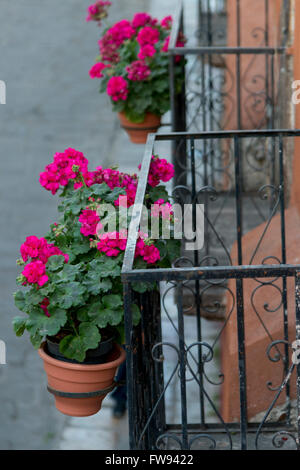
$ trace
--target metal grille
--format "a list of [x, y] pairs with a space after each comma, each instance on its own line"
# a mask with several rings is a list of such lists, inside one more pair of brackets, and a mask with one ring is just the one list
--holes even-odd
[[[291, 360], [292, 342], [300, 337], [299, 283], [300, 265], [290, 265], [287, 236], [290, 232], [286, 222], [285, 174], [286, 152], [293, 140], [300, 137], [300, 130], [257, 130], [196, 133], [175, 133], [149, 136], [143, 161], [122, 272], [124, 286], [130, 445], [134, 449], [260, 449], [299, 448], [299, 431], [298, 424], [300, 388], [299, 367]], [[133, 267], [135, 247], [152, 154], [160, 154], [160, 145], [179, 143], [186, 149], [186, 184], [175, 185], [172, 194], [175, 202], [204, 205], [205, 232], [203, 249], [187, 253], [182, 245], [182, 257], [174, 261], [173, 268], [140, 270]], [[246, 224], [249, 213], [248, 197], [243, 185], [241, 160], [250, 138], [264, 143], [265, 152], [271, 146], [274, 155], [276, 174], [272, 183], [263, 186], [253, 193], [264, 219], [250, 244], [244, 241], [251, 226]], [[234, 180], [230, 183], [202, 185], [202, 166], [205, 153], [195, 150], [210, 145], [222, 147], [226, 144], [232, 148]], [[140, 294], [138, 298], [142, 313], [141, 325], [133, 329], [131, 306], [133, 297], [132, 282], [154, 282], [158, 289], [150, 294]], [[255, 335], [263, 337], [266, 345], [261, 351], [261, 357], [247, 362], [248, 344], [245, 340], [251, 328], [250, 317], [255, 320]], [[216, 222], [216, 216], [227, 201], [231, 201], [234, 218], [230, 222], [232, 238], [224, 241], [223, 234], [226, 222], [223, 218]], [[227, 404], [234, 401], [236, 415], [228, 413]], [[234, 334], [229, 352], [228, 334], [233, 330]], [[190, 293], [191, 304], [186, 306], [186, 290]], [[251, 407], [253, 403], [261, 405], [256, 414]], [[192, 222], [195, 227], [197, 212], [193, 211]], [[229, 401], [224, 391], [231, 387]], [[276, 321], [276, 335], [271, 328]], [[260, 364], [268, 364], [261, 372]]]
[[[213, 0], [199, 0], [198, 9], [192, 12], [190, 3], [185, 13], [185, 0], [178, 1], [171, 34], [169, 51], [170, 57], [170, 82], [172, 113], [172, 131], [204, 132], [209, 131], [289, 128], [287, 104], [290, 100], [284, 82], [288, 74], [289, 60], [285, 53], [288, 39], [289, 7], [289, 0], [282, 1], [281, 22], [274, 31], [275, 20], [272, 16], [274, 2], [262, 0], [256, 26], [252, 30], [245, 29], [245, 18], [251, 14], [251, 8], [240, 0], [229, 0], [225, 2], [217, 2]], [[185, 159], [186, 151], [175, 143], [174, 148], [174, 160], [177, 182], [181, 181], [185, 184], [185, 175], [182, 170], [186, 165]], [[259, 185], [264, 181], [262, 152], [258, 152], [255, 144], [249, 138], [247, 155], [256, 168], [261, 168]], [[186, 60], [182, 62], [182, 74], [185, 74], [185, 84], [179, 94], [175, 87], [175, 73], [174, 64], [182, 57]], [[249, 190], [257, 189], [257, 181], [248, 175], [244, 182]], [[182, 33], [188, 38], [184, 47], [176, 47], [176, 40]], [[194, 23], [190, 19], [198, 17], [198, 21]], [[214, 168], [211, 164], [210, 172], [214, 173]]]

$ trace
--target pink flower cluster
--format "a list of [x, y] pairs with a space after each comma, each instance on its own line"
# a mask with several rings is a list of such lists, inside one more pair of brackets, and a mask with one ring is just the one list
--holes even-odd
[[169, 16], [164, 17], [161, 21], [161, 26], [165, 29], [171, 29], [173, 20], [172, 16], [169, 15]]
[[41, 288], [49, 279], [46, 273], [46, 263], [51, 256], [58, 255], [64, 256], [66, 264], [69, 260], [69, 256], [63, 253], [59, 248], [54, 246], [54, 244], [49, 244], [46, 239], [33, 236], [29, 236], [21, 246], [20, 250], [23, 261], [26, 262], [31, 258], [31, 262], [26, 265], [22, 273], [25, 279], [22, 285], [32, 284], [36, 284]]
[[102, 38], [99, 41], [100, 55], [101, 53], [102, 60], [107, 61], [111, 63], [116, 63], [119, 59], [119, 55], [117, 51], [124, 41], [133, 37], [136, 31], [135, 29], [128, 20], [122, 20], [115, 24], [113, 27], [109, 28]]
[[[127, 242], [126, 233], [116, 232], [110, 232], [102, 235], [98, 244], [97, 245], [97, 249], [101, 252], [105, 254], [110, 257], [118, 256], [121, 252], [125, 251]], [[139, 238], [137, 242], [135, 256], [136, 257], [140, 256], [149, 264], [153, 264], [160, 259], [160, 254], [158, 248], [151, 244], [146, 243], [143, 238]]]
[[32, 262], [25, 266], [24, 270], [23, 270], [22, 274], [26, 279], [23, 283], [23, 285], [30, 284], [36, 284], [41, 287], [46, 283], [49, 279], [46, 273], [46, 269], [45, 264], [41, 261], [37, 260]]
[[106, 17], [107, 17], [108, 13], [107, 12], [107, 7], [111, 6], [111, 2], [109, 1], [105, 1], [99, 0], [94, 4], [90, 5], [87, 9], [88, 14], [86, 20], [87, 21], [98, 21], [98, 24], [101, 25], [101, 20]]
[[79, 218], [79, 222], [81, 223], [81, 227], [80, 231], [84, 236], [95, 235], [97, 231], [97, 228], [102, 228], [102, 224], [100, 223], [100, 219], [96, 211], [95, 211], [88, 208], [84, 210], [83, 210]]
[[146, 26], [140, 30], [137, 36], [137, 41], [141, 47], [142, 47], [149, 44], [152, 45], [156, 44], [159, 40], [159, 36], [160, 36], [159, 30], [150, 26]]
[[65, 254], [57, 247], [53, 244], [49, 244], [45, 238], [39, 238], [35, 236], [29, 236], [21, 246], [20, 251], [23, 261], [27, 262], [30, 257], [33, 260], [38, 260], [45, 264], [46, 264], [48, 260], [51, 256], [58, 255], [63, 255], [65, 259], [65, 262], [68, 262], [69, 256]]
[[[106, 183], [110, 189], [114, 189], [116, 187], [124, 188], [126, 192], [127, 202], [127, 206], [129, 207], [134, 204], [138, 180], [136, 174], [132, 175], [120, 172], [117, 170], [109, 168], [104, 170], [100, 165], [93, 174], [95, 183], [101, 184], [102, 183]], [[115, 206], [123, 205], [121, 201], [124, 196], [120, 196], [115, 202]]]
[[110, 257], [114, 257], [119, 255], [121, 251], [125, 251], [126, 247], [127, 240], [125, 234], [122, 234], [119, 232], [114, 231], [114, 232], [105, 233], [101, 235], [100, 240], [97, 245], [97, 249], [101, 252], [105, 254]]
[[[168, 16], [163, 19], [159, 26], [157, 18], [152, 18], [148, 13], [140, 12], [134, 15], [132, 22], [125, 20], [119, 21], [112, 27], [108, 29], [104, 35], [99, 41], [100, 54], [103, 61], [112, 64], [119, 62], [119, 55], [118, 50], [125, 40], [131, 39], [136, 35], [136, 40], [140, 46], [138, 57], [139, 59], [143, 60], [147, 57], [151, 57], [156, 53], [155, 44], [157, 44], [161, 38], [160, 37], [161, 28], [168, 30], [171, 28], [172, 21], [172, 17]], [[92, 8], [92, 12], [94, 12], [94, 8]], [[95, 71], [91, 71], [92, 75]]]
[[110, 65], [107, 65], [102, 62], [100, 62], [93, 65], [89, 72], [89, 74], [92, 79], [97, 78], [101, 78], [104, 76], [102, 72], [103, 72], [104, 69], [110, 67]]
[[161, 213], [161, 215], [163, 219], [170, 220], [171, 215], [173, 215], [172, 205], [168, 202], [167, 202], [163, 199], [158, 199], [151, 208], [151, 216], [154, 217], [159, 217]]
[[150, 58], [154, 56], [156, 52], [156, 50], [154, 46], [150, 44], [146, 44], [145, 46], [141, 47], [139, 52], [138, 54], [138, 58], [142, 60], [144, 60], [148, 57], [150, 57]]
[[155, 25], [157, 22], [157, 20], [152, 18], [149, 14], [142, 12], [135, 14], [132, 21], [132, 25], [134, 28], [138, 28], [142, 27], [146, 25]]
[[149, 245], [145, 243], [144, 239], [140, 238], [137, 242], [136, 248], [135, 257], [140, 256], [149, 264], [153, 264], [160, 260], [160, 254], [159, 249], [152, 244]]
[[143, 61], [139, 60], [132, 62], [129, 66], [125, 67], [128, 74], [128, 79], [134, 81], [142, 81], [149, 77], [150, 73], [151, 73], [149, 68]]
[[[40, 184], [46, 189], [55, 194], [60, 187], [61, 186], [66, 186], [70, 180], [75, 180], [80, 172], [84, 175], [87, 182], [89, 181], [88, 166], [88, 161], [81, 152], [71, 148], [67, 148], [63, 153], [55, 153], [53, 163], [46, 166], [45, 171], [40, 174]], [[79, 181], [74, 184], [75, 189], [82, 186], [82, 182]]]
[[129, 90], [128, 89], [128, 84], [126, 80], [123, 77], [119, 76], [114, 76], [109, 79], [109, 80], [107, 84], [107, 93], [111, 98], [112, 100], [116, 102], [120, 100], [126, 101], [125, 100], [127, 99]]
[[[174, 166], [165, 159], [161, 159], [157, 156], [153, 155], [151, 161], [148, 179], [148, 184], [152, 187], [156, 186], [161, 182], [159, 181], [167, 182], [174, 177]], [[140, 170], [141, 165], [139, 165]]]
[[137, 41], [140, 46], [140, 50], [138, 54], [138, 58], [142, 60], [148, 57], [152, 57], [156, 52], [154, 45], [158, 42], [160, 37], [160, 33], [158, 29], [148, 26], [146, 26], [140, 30], [137, 36]]

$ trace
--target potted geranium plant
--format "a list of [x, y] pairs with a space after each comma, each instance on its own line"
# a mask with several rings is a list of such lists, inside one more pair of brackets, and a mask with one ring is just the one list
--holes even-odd
[[[29, 236], [21, 246], [21, 257], [17, 262], [22, 268], [22, 272], [16, 280], [21, 287], [14, 295], [16, 307], [28, 315], [24, 317], [16, 317], [13, 322], [15, 332], [19, 337], [27, 330], [34, 347], [39, 349], [48, 377], [48, 390], [55, 395], [57, 409], [66, 414], [74, 416], [87, 416], [97, 412], [105, 395], [114, 387], [114, 378], [117, 368], [125, 359], [125, 353], [121, 345], [124, 341], [123, 289], [120, 275], [127, 237], [126, 225], [130, 217], [130, 208], [134, 203], [138, 180], [137, 175], [124, 174], [114, 168], [106, 169], [99, 167], [94, 171], [88, 170], [88, 161], [81, 152], [69, 148], [62, 153], [55, 153], [53, 162], [47, 166], [40, 176], [40, 184], [53, 194], [61, 189], [61, 198], [58, 209], [61, 214], [60, 220], [53, 224], [45, 237]], [[153, 156], [146, 199], [147, 209], [152, 212], [152, 216], [173, 222], [172, 210], [164, 186], [159, 185], [160, 181], [169, 181], [174, 173], [173, 166], [163, 159]], [[178, 240], [151, 240], [146, 233], [141, 233], [137, 244], [136, 261], [140, 267], [168, 266], [178, 246]], [[139, 307], [134, 303], [133, 308], [135, 325], [139, 322]], [[151, 285], [136, 285], [137, 292], [142, 292], [146, 289], [154, 289]], [[124, 221], [124, 205], [129, 209]], [[115, 226], [110, 225], [114, 219]]]
[[[146, 13], [136, 13], [132, 21], [124, 20], [118, 22], [106, 30], [99, 41], [100, 55], [96, 63], [89, 71], [91, 78], [101, 78], [100, 92], [106, 92], [111, 100], [113, 111], [118, 112], [122, 127], [126, 130], [132, 142], [137, 143], [145, 143], [149, 132], [156, 132], [161, 122], [161, 116], [170, 109], [169, 66], [168, 51], [172, 16], [167, 16], [160, 22]], [[182, 62], [186, 59], [177, 56], [175, 66], [175, 87], [178, 93], [182, 86], [184, 79], [182, 72]], [[177, 41], [176, 47], [183, 47], [185, 40], [181, 35]]]

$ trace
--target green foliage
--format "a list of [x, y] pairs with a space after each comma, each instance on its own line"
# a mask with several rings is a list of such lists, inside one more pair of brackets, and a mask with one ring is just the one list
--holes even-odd
[[49, 311], [50, 315], [48, 318], [39, 307], [32, 310], [26, 322], [26, 328], [32, 336], [40, 335], [41, 337], [48, 336], [52, 336], [56, 335], [67, 322], [67, 315], [66, 311], [60, 308], [50, 307]]
[[151, 188], [148, 193], [149, 198], [151, 202], [151, 203], [155, 203], [156, 201], [160, 199], [165, 199], [163, 200], [168, 201], [169, 197], [168, 192], [167, 192], [165, 187], [160, 185], [157, 186], [152, 188]]
[[101, 339], [101, 335], [96, 325], [92, 323], [86, 322], [82, 322], [79, 327], [77, 334], [71, 334], [67, 336], [60, 342], [59, 347], [60, 352], [65, 356], [70, 359], [74, 359], [80, 362], [84, 361], [87, 349], [96, 349]]
[[25, 330], [27, 321], [25, 318], [19, 317], [18, 316], [13, 319], [13, 327], [14, 331], [17, 336], [22, 336]]
[[[68, 255], [68, 259], [62, 255], [53, 255], [49, 257], [45, 267], [48, 280], [42, 287], [36, 283], [23, 286], [25, 278], [19, 277], [19, 283], [22, 287], [13, 295], [16, 308], [27, 315], [14, 317], [13, 328], [16, 335], [21, 337], [26, 330], [35, 349], [48, 337], [54, 337], [59, 343], [60, 350], [66, 357], [80, 362], [84, 361], [87, 351], [97, 347], [105, 330], [113, 330], [118, 341], [124, 342], [124, 318], [123, 285], [121, 281], [121, 274], [124, 252], [120, 252], [117, 256], [109, 256], [97, 250], [98, 239], [82, 235], [79, 217], [82, 211], [88, 207], [97, 212], [102, 224], [110, 227], [111, 217], [106, 204], [113, 204], [120, 195], [126, 193], [124, 188], [116, 188], [112, 190], [104, 183], [80, 188], [74, 191], [74, 185], [71, 181], [62, 191], [59, 206], [60, 217], [58, 223], [51, 225], [50, 230], [46, 236], [47, 241]], [[161, 260], [155, 265], [159, 267], [168, 267], [181, 248], [177, 240], [164, 241], [159, 240], [154, 243], [160, 251]], [[158, 199], [169, 200], [164, 185], [153, 188], [147, 187], [146, 202], [147, 208]], [[140, 294], [156, 289], [156, 284], [149, 282], [137, 282], [132, 285], [133, 290]], [[154, 81], [157, 92], [164, 90], [162, 75], [157, 70]], [[148, 91], [141, 95], [140, 109], [147, 109], [151, 97]], [[140, 320], [140, 309], [134, 302], [132, 308], [133, 324], [137, 325]], [[134, 266], [138, 269], [146, 269], [149, 265], [141, 256], [136, 258]], [[126, 220], [118, 218], [120, 210], [117, 214], [117, 228], [129, 221], [130, 211], [121, 216]], [[138, 114], [134, 116], [135, 110], [131, 109], [133, 119], [139, 119]], [[144, 83], [136, 89], [143, 92]], [[154, 242], [148, 239], [149, 244]]]

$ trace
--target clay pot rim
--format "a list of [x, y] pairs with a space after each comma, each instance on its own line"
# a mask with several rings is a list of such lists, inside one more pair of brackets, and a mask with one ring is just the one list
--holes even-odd
[[47, 363], [54, 366], [66, 369], [77, 371], [99, 371], [114, 368], [112, 367], [117, 367], [125, 360], [126, 356], [125, 350], [118, 344], [116, 342], [115, 345], [120, 354], [118, 358], [110, 362], [99, 364], [94, 364], [90, 365], [88, 364], [78, 364], [70, 363], [58, 360], [48, 355], [45, 351], [46, 346], [46, 342], [43, 342], [41, 346], [38, 350], [39, 356]]
[[[118, 112], [118, 115], [121, 122], [121, 127], [132, 130], [139, 130], [148, 129], [148, 127], [144, 127], [146, 122], [149, 123], [149, 120], [150, 121], [152, 125], [150, 125], [149, 129], [154, 129], [160, 127], [162, 118], [162, 115], [158, 115], [151, 112], [146, 112], [145, 115], [145, 119], [143, 122], [137, 123], [134, 122], [129, 120], [126, 116], [125, 112], [123, 110], [122, 112]], [[127, 122], [129, 126], [124, 126], [123, 123]]]

